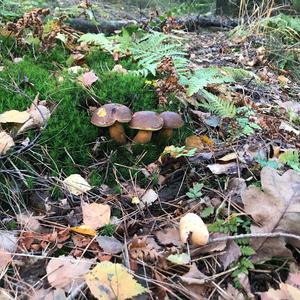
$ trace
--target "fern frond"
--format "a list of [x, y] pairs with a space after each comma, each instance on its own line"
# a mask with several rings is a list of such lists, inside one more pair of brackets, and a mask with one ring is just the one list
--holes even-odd
[[297, 150], [290, 149], [288, 150], [287, 150], [279, 156], [279, 161], [287, 165], [293, 169], [298, 172], [300, 172], [300, 168], [299, 153]]
[[139, 70], [132, 71], [136, 74], [146, 76], [149, 74], [156, 75], [156, 70], [159, 64], [164, 58], [168, 57], [172, 58], [176, 70], [179, 75], [183, 74], [188, 71], [188, 66], [189, 60], [185, 58], [186, 52], [181, 49], [179, 45], [169, 40], [169, 36], [161, 33], [155, 32], [156, 33], [148, 34], [139, 41], [133, 44], [130, 50], [133, 56], [138, 62]]
[[194, 74], [188, 81], [188, 95], [191, 96], [199, 91], [204, 89], [207, 85], [212, 84], [220, 84], [233, 82], [235, 81], [233, 77], [224, 75], [221, 73], [221, 69], [214, 67], [210, 67], [212, 68], [202, 68], [197, 70]]
[[79, 40], [79, 42], [85, 42], [89, 44], [92, 44], [100, 46], [102, 49], [110, 53], [113, 53], [115, 49], [115, 46], [113, 42], [109, 39], [102, 33], [95, 34], [89, 33], [82, 35]]
[[205, 99], [200, 104], [199, 102], [199, 106], [206, 109], [211, 112], [216, 114], [221, 117], [224, 118], [226, 117], [231, 118], [235, 117], [236, 113], [236, 108], [233, 102], [227, 101], [229, 100], [224, 100], [204, 90], [202, 94]]

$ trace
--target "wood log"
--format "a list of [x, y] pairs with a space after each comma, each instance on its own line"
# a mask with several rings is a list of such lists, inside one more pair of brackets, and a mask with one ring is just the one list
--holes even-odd
[[[132, 25], [142, 26], [142, 25], [146, 24], [147, 19], [133, 20], [99, 20], [97, 25], [87, 20], [79, 18], [72, 19], [68, 19], [67, 23], [75, 29], [84, 33], [97, 33], [102, 32], [106, 34], [112, 34], [115, 30], [120, 30], [124, 27]], [[236, 21], [231, 19], [218, 16], [191, 16], [179, 18], [177, 19], [178, 23], [182, 25], [185, 30], [190, 31], [196, 31], [202, 28], [212, 27], [225, 28], [233, 28], [238, 25]], [[158, 25], [160, 20], [157, 20]]]

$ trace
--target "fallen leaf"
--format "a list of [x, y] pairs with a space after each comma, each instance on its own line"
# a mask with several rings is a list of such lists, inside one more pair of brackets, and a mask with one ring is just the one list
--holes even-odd
[[81, 175], [77, 174], [72, 174], [63, 181], [64, 184], [69, 191], [71, 193], [77, 196], [89, 191], [92, 187], [89, 184]]
[[39, 220], [35, 217], [31, 215], [22, 214], [18, 214], [17, 216], [17, 220], [20, 225], [25, 228], [25, 230], [37, 232], [40, 232], [41, 230], [41, 226]]
[[280, 283], [280, 288], [276, 290], [272, 288], [267, 291], [268, 292], [260, 293], [261, 300], [299, 300], [300, 298], [300, 290], [288, 284], [282, 283]]
[[132, 205], [133, 204], [137, 204], [135, 205], [140, 204], [140, 200], [139, 197], [135, 196], [133, 196], [131, 200]]
[[190, 255], [186, 253], [182, 253], [180, 254], [173, 254], [168, 256], [167, 259], [169, 261], [175, 264], [181, 265], [185, 265], [190, 264], [191, 258], [190, 260]]
[[122, 300], [129, 299], [135, 296], [145, 293], [147, 290], [140, 284], [135, 281], [133, 277], [124, 266], [120, 264], [116, 264], [106, 261], [105, 261], [98, 264], [85, 276], [86, 282], [92, 293], [94, 297], [100, 300], [106, 300], [115, 299]]
[[6, 154], [8, 150], [12, 148], [15, 144], [13, 139], [9, 134], [4, 131], [1, 131], [0, 134], [0, 155], [2, 155]]
[[233, 241], [228, 241], [225, 249], [225, 253], [218, 256], [219, 259], [223, 266], [224, 270], [226, 270], [229, 265], [234, 262], [238, 260], [241, 255], [241, 251], [239, 246]]
[[0, 275], [1, 273], [7, 266], [10, 262], [11, 262], [12, 258], [11, 254], [5, 250], [1, 249], [0, 250]]
[[287, 283], [293, 286], [298, 288], [299, 290], [300, 286], [300, 274], [299, 272], [295, 273], [291, 273], [290, 271], [288, 278], [286, 282]]
[[50, 117], [50, 111], [46, 106], [42, 105], [39, 105], [35, 106], [29, 110], [28, 111], [30, 115], [30, 119], [25, 122], [19, 129], [17, 133], [18, 134], [19, 134], [29, 129], [35, 128], [36, 127], [40, 127], [46, 123]]
[[158, 194], [152, 189], [148, 189], [142, 197], [141, 200], [140, 204], [140, 208], [142, 208], [142, 209], [147, 206], [148, 207], [152, 205], [158, 198]]
[[209, 288], [209, 283], [206, 283], [207, 276], [201, 272], [200, 272], [195, 263], [193, 263], [188, 272], [180, 277], [181, 280], [183, 284], [188, 290], [194, 294], [194, 298], [192, 299], [203, 300], [208, 298], [204, 297], [207, 295], [207, 292]]
[[220, 158], [217, 159], [220, 161], [226, 162], [230, 161], [235, 160], [238, 158], [238, 154], [235, 152], [231, 153], [230, 153]]
[[98, 236], [96, 239], [96, 240], [101, 248], [102, 248], [104, 252], [111, 254], [116, 254], [121, 253], [124, 247], [123, 243], [120, 242], [120, 241], [113, 237], [105, 236]]
[[59, 256], [59, 257], [51, 259], [48, 264], [46, 269], [48, 281], [51, 286], [57, 289], [60, 288], [67, 292], [72, 288], [73, 290], [77, 286], [84, 282], [84, 276], [89, 270], [93, 262], [85, 258], [75, 259], [71, 256]]
[[296, 135], [300, 135], [300, 131], [296, 129], [286, 122], [282, 121], [279, 127], [279, 129], [289, 132], [293, 132]]
[[221, 294], [220, 300], [245, 300], [245, 298], [243, 294], [231, 284], [229, 283], [227, 288], [225, 292], [225, 294]]
[[278, 77], [278, 81], [283, 84], [288, 84], [290, 81], [288, 78], [282, 75], [279, 75]]
[[180, 237], [182, 242], [185, 243], [187, 242], [189, 237], [190, 237], [192, 244], [195, 245], [202, 246], [207, 244], [209, 239], [209, 233], [207, 227], [201, 218], [197, 215], [193, 213], [187, 213], [185, 216], [181, 217], [179, 227]]
[[122, 74], [126, 74], [128, 73], [127, 69], [125, 69], [122, 65], [118, 64], [114, 66], [112, 70], [112, 72], [116, 72]]
[[1, 114], [0, 115], [0, 123], [15, 123], [22, 124], [26, 122], [30, 117], [30, 115], [27, 111], [23, 111], [12, 110], [8, 111], [7, 111]]
[[17, 238], [15, 232], [11, 231], [0, 230], [0, 249], [2, 249], [12, 253], [16, 251], [17, 247]]
[[98, 235], [97, 234], [96, 230], [93, 229], [89, 226], [85, 225], [81, 225], [79, 226], [75, 226], [70, 228], [70, 231], [85, 235], [94, 236]]
[[95, 230], [104, 226], [110, 223], [111, 209], [109, 205], [106, 205], [97, 203], [93, 203], [87, 204], [89, 203], [82, 202], [81, 207], [82, 207], [83, 221], [84, 224]]
[[78, 78], [79, 82], [81, 82], [85, 87], [90, 88], [92, 85], [94, 83], [99, 79], [93, 71], [88, 71], [90, 72], [87, 72], [83, 74]]
[[238, 167], [237, 163], [233, 162], [225, 164], [213, 164], [207, 165], [207, 166], [213, 174], [219, 175], [222, 174], [228, 174], [226, 175], [232, 174], [236, 174], [238, 171]]
[[[255, 234], [258, 233], [270, 233], [278, 231], [290, 233], [298, 235], [300, 234], [300, 209], [300, 175], [293, 170], [289, 170], [281, 176], [273, 169], [268, 167], [264, 167], [261, 172], [261, 179], [262, 189], [255, 187], [249, 187], [246, 191], [242, 192], [242, 200], [245, 206], [245, 212], [253, 217], [256, 223], [262, 226], [255, 225], [251, 225], [251, 232]], [[294, 246], [299, 247], [299, 242], [292, 240], [285, 240], [281, 238], [261, 238], [257, 239], [251, 239], [251, 245], [257, 253], [252, 258], [254, 262], [260, 261], [275, 256], [291, 256], [291, 252], [285, 247], [286, 241]]]
[[179, 230], [176, 228], [172, 227], [168, 227], [159, 231], [154, 232], [154, 234], [159, 241], [161, 245], [171, 245], [180, 246], [182, 243], [180, 237]]

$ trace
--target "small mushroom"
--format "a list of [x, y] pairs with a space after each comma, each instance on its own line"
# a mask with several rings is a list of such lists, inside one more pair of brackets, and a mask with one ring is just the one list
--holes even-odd
[[160, 116], [160, 115], [154, 112], [150, 111], [140, 111], [142, 112], [137, 112], [133, 114], [131, 122], [129, 123], [129, 127], [133, 129], [137, 129], [139, 130], [134, 139], [133, 138], [134, 143], [140, 144], [144, 144], [150, 142], [152, 136], [152, 132], [160, 130], [163, 126], [163, 120]]
[[109, 127], [109, 133], [111, 138], [120, 144], [126, 144], [126, 137], [124, 129], [122, 123], [128, 123], [131, 119], [132, 115], [131, 110], [127, 107], [123, 105], [119, 104], [105, 104], [94, 112], [91, 119], [91, 123], [99, 127]]
[[162, 113], [161, 112], [160, 117], [163, 119], [164, 123], [161, 133], [162, 136], [168, 139], [171, 139], [173, 135], [173, 129], [176, 129], [182, 127], [184, 123], [180, 115], [177, 113], [169, 111], [167, 111]]

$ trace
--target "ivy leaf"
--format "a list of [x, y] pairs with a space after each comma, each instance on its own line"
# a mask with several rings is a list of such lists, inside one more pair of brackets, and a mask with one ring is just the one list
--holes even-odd
[[116, 299], [121, 300], [130, 299], [147, 291], [143, 286], [134, 280], [132, 276], [123, 265], [119, 264], [115, 264], [107, 261], [105, 261], [98, 264], [85, 276], [86, 282], [92, 293], [95, 298], [100, 300], [105, 300]]

